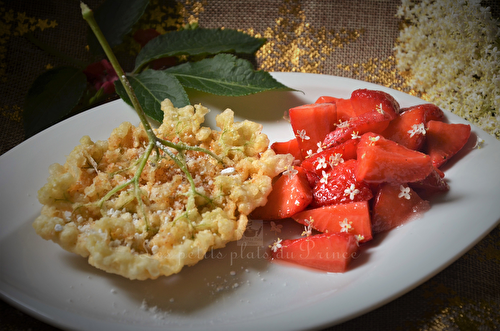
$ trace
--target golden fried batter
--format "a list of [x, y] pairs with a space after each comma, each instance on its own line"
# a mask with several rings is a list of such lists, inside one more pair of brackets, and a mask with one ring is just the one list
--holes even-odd
[[[107, 141], [92, 142], [88, 135], [82, 138], [79, 145], [70, 153], [64, 165], [51, 165], [48, 183], [38, 191], [39, 200], [43, 205], [42, 212], [33, 225], [38, 235], [47, 240], [52, 240], [67, 250], [88, 258], [90, 264], [100, 269], [132, 279], [145, 279], [178, 273], [184, 265], [192, 265], [203, 259], [208, 250], [224, 247], [228, 242], [240, 239], [246, 227], [248, 214], [257, 207], [264, 205], [271, 190], [271, 180], [293, 162], [291, 155], [276, 155], [268, 146], [268, 137], [261, 132], [261, 125], [250, 121], [234, 122], [233, 112], [229, 109], [217, 116], [218, 131], [201, 126], [209, 109], [199, 105], [176, 109], [168, 99], [161, 104], [165, 119], [155, 133], [159, 138], [179, 144], [201, 147], [217, 155], [219, 160], [203, 151], [168, 149], [181, 163], [176, 163], [166, 152], [151, 153], [138, 182], [138, 190], [131, 184], [119, 187], [133, 178], [139, 165], [139, 160], [148, 147], [148, 137], [142, 126], [137, 127], [125, 122], [115, 129]], [[118, 187], [115, 194], [107, 194]], [[181, 170], [182, 165], [188, 173]]]

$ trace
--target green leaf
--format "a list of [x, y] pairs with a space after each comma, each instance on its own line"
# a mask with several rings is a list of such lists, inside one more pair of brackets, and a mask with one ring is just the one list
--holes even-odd
[[[94, 11], [94, 15], [95, 19], [111, 47], [114, 47], [122, 43], [125, 36], [127, 34], [131, 31], [133, 26], [144, 13], [149, 2], [149, 0], [106, 0], [98, 9]], [[87, 38], [90, 49], [93, 54], [103, 54], [104, 52], [93, 32], [89, 28]]]
[[196, 56], [217, 54], [225, 52], [232, 52], [242, 54], [253, 54], [264, 44], [266, 40], [262, 38], [256, 38], [239, 31], [228, 29], [199, 29], [175, 31], [164, 34], [157, 37], [152, 40], [141, 50], [136, 59], [134, 72], [138, 72], [142, 68], [148, 63], [153, 60], [164, 57], [184, 55]]
[[165, 71], [174, 75], [180, 81], [183, 86], [212, 94], [226, 96], [242, 96], [256, 93], [268, 90], [274, 90], [278, 89], [287, 90], [292, 90], [274, 79], [270, 74], [264, 71], [255, 71], [249, 61], [243, 59], [239, 59], [232, 55], [228, 54], [219, 54], [212, 58], [204, 59], [197, 62], [190, 62], [166, 69]]
[[87, 85], [86, 75], [80, 70], [73, 67], [59, 67], [48, 71], [39, 76], [32, 84], [26, 96], [25, 105], [23, 114], [25, 131], [27, 137], [31, 136], [60, 120], [71, 112], [73, 108], [77, 105], [82, 96]]
[[[167, 98], [171, 100], [175, 107], [182, 107], [190, 104], [189, 99], [186, 92], [175, 76], [169, 74], [163, 71], [147, 70], [137, 75], [127, 75], [129, 82], [146, 114], [157, 121], [162, 122], [163, 118], [163, 112], [161, 109], [161, 102]], [[127, 103], [131, 106], [131, 102], [123, 86], [120, 81], [116, 81], [115, 83], [117, 94]]]

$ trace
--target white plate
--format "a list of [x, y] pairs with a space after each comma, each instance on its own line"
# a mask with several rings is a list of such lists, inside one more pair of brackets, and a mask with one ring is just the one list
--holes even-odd
[[[488, 233], [499, 221], [500, 142], [473, 126], [473, 134], [485, 140], [483, 148], [471, 150], [476, 140], [472, 138], [465, 151], [460, 153], [446, 171], [451, 191], [432, 200], [432, 208], [423, 217], [377, 238], [364, 248], [359, 258], [353, 262], [349, 271], [343, 274], [330, 274], [267, 262], [264, 249], [276, 236], [266, 223], [266, 236], [254, 241], [234, 243], [193, 267], [185, 268], [179, 275], [148, 281], [132, 281], [94, 269], [83, 258], [64, 251], [57, 245], [39, 238], [30, 225], [42, 208], [37, 201], [37, 191], [46, 181], [49, 165], [55, 162], [62, 163], [81, 137], [87, 134], [94, 140], [106, 139], [113, 128], [126, 119], [138, 125], [136, 114], [119, 100], [96, 108], [52, 127], [24, 142], [0, 157], [1, 222], [0, 227], [0, 294], [3, 299], [26, 312], [46, 322], [65, 329], [150, 330], [179, 329], [202, 330], [293, 330], [325, 327], [345, 321], [370, 311], [394, 299], [424, 282], [457, 259]], [[277, 79], [288, 86], [304, 92], [273, 92], [238, 98], [225, 98], [199, 94], [193, 96], [192, 102], [202, 102], [214, 110], [233, 109], [239, 117], [261, 122], [271, 141], [283, 141], [294, 137], [290, 127], [282, 118], [284, 112], [293, 106], [314, 102], [321, 94], [348, 98], [351, 91], [358, 88], [373, 88], [389, 92], [404, 106], [422, 103], [420, 99], [376, 85], [354, 80], [323, 75], [291, 73], [274, 73]], [[446, 113], [450, 122], [467, 123], [455, 115]], [[265, 246], [250, 246], [259, 242]]]

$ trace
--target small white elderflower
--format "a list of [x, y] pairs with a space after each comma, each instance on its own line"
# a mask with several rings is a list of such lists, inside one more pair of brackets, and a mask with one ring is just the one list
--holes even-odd
[[353, 131], [351, 134], [351, 139], [358, 139], [362, 137], [360, 136], [359, 135], [359, 131]]
[[303, 129], [301, 130], [297, 130], [297, 137], [298, 137], [303, 140], [301, 141], [307, 140], [311, 139], [310, 138], [307, 134], [305, 130]]
[[280, 238], [276, 238], [278, 239], [271, 245], [273, 246], [270, 246], [271, 250], [276, 253], [281, 247], [282, 249], [282, 240]]
[[307, 158], [309, 158], [314, 154], [312, 150], [308, 150], [307, 153], [306, 159]]
[[355, 235], [357, 245], [359, 246], [359, 242], [365, 239], [366, 238], [362, 235], [358, 234], [359, 235]]
[[353, 200], [355, 196], [356, 195], [360, 193], [359, 188], [358, 190], [355, 186], [355, 184], [351, 184], [351, 186], [350, 187], [345, 189], [344, 191], [344, 195], [349, 196], [350, 199]]
[[411, 198], [410, 191], [410, 187], [406, 187], [406, 188], [402, 185], [400, 185], [400, 193], [398, 194], [398, 198], [403, 198], [403, 197], [408, 200]]
[[294, 175], [296, 175], [298, 172], [298, 170], [293, 167], [295, 166], [289, 166], [291, 167], [286, 167], [284, 173], [283, 171], [283, 175], [287, 175], [289, 179], [292, 179]]
[[337, 124], [337, 127], [340, 128], [345, 128], [349, 127], [350, 124], [348, 120], [341, 122], [343, 121], [339, 120], [339, 124]]
[[380, 136], [371, 136], [370, 135], [369, 140], [373, 142], [377, 142], [380, 138]]
[[327, 164], [325, 158], [326, 157], [320, 157], [316, 159], [317, 163], [316, 170], [322, 169], [326, 169], [327, 168]]
[[318, 142], [317, 145], [318, 149], [317, 149], [316, 153], [319, 153], [323, 151], [323, 147], [321, 142]]
[[330, 174], [326, 173], [323, 169], [322, 174], [322, 178], [320, 180], [321, 183], [327, 184], [328, 183], [328, 179], [329, 175]]
[[416, 134], [420, 134], [425, 135], [426, 133], [426, 131], [424, 123], [419, 123], [421, 124], [414, 124], [412, 127], [412, 129], [407, 131], [410, 135], [410, 137], [412, 137]]
[[332, 168], [344, 162], [344, 160], [341, 153], [335, 153], [334, 155], [332, 154], [329, 159], [329, 163]]
[[473, 148], [476, 149], [481, 149], [483, 147], [484, 141], [482, 138], [478, 137], [477, 138], [476, 142]]
[[380, 104], [376, 106], [376, 111], [381, 114], [384, 115], [385, 113], [384, 109], [383, 111], [383, 106], [381, 102]]
[[344, 218], [344, 220], [339, 222], [339, 224], [341, 228], [340, 232], [342, 233], [343, 232], [348, 233], [352, 228], [352, 222], [349, 222], [347, 218]]
[[500, 140], [500, 117], [498, 113], [500, 106], [500, 88], [499, 79], [500, 47], [498, 47], [498, 38], [500, 31], [498, 20], [493, 16], [489, 7], [483, 7], [480, 1], [429, 1], [403, 0], [397, 12], [398, 17], [409, 23], [401, 32], [394, 49], [398, 72], [409, 72], [408, 85], [418, 93], [424, 93], [426, 100], [434, 103], [439, 107], [447, 109], [478, 126]]
[[312, 223], [315, 221], [312, 218], [311, 216], [309, 220], [306, 219], [305, 222], [308, 225], [304, 227], [304, 231], [302, 232], [301, 236], [305, 236], [310, 237], [308, 236], [312, 235]]

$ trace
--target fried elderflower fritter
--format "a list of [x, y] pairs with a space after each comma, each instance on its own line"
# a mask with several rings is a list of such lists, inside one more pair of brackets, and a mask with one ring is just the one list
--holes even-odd
[[200, 104], [176, 109], [168, 99], [162, 102], [164, 121], [155, 133], [159, 138], [179, 145], [195, 147], [180, 150], [169, 147], [150, 154], [136, 187], [127, 184], [134, 176], [139, 165], [138, 161], [148, 147], [148, 136], [142, 126], [135, 127], [126, 122], [114, 130], [108, 140], [94, 142], [87, 136], [82, 138], [79, 145], [70, 153], [64, 165], [52, 164], [48, 181], [38, 192], [39, 201], [43, 206], [40, 216], [32, 223], [38, 235], [47, 240], [52, 240], [66, 250], [87, 258], [90, 264], [100, 269], [132, 279], [152, 279], [177, 273], [186, 265], [193, 265], [202, 259], [209, 250], [224, 247], [228, 242], [240, 239], [247, 225], [247, 215], [257, 207], [265, 204], [272, 187], [272, 179], [293, 163], [292, 155], [277, 155], [268, 147], [269, 141], [260, 124], [249, 121], [234, 122], [234, 113], [229, 109], [218, 115], [216, 121], [219, 130], [201, 126], [209, 110]]

